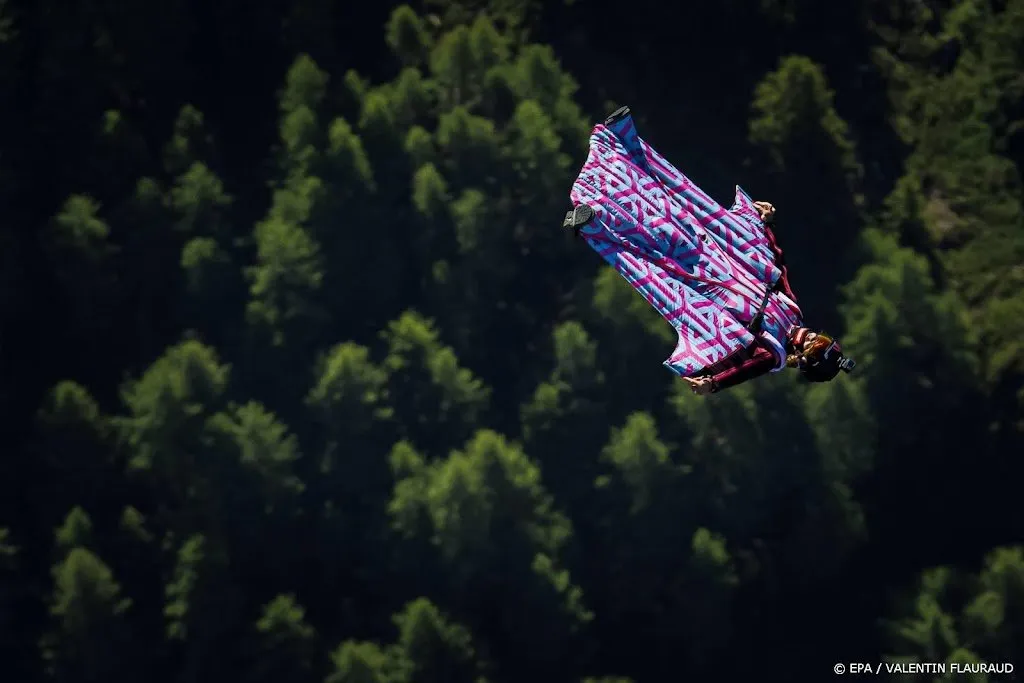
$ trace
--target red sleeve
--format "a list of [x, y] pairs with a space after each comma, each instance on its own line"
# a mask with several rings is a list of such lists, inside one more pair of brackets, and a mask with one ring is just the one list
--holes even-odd
[[788, 268], [786, 264], [784, 254], [777, 244], [774, 234], [770, 226], [765, 223], [764, 228], [775, 256], [775, 265], [780, 269], [781, 274], [776, 284], [776, 289], [780, 291], [795, 302], [797, 299], [791, 288], [788, 278]]
[[714, 391], [732, 387], [769, 372], [775, 367], [777, 360], [773, 353], [760, 344], [756, 344], [748, 358], [736, 365], [727, 368], [717, 373], [712, 376]]

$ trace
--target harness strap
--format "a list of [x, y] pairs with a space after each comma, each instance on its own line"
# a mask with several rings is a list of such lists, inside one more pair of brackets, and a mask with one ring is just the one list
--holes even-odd
[[747, 328], [751, 333], [756, 334], [760, 332], [764, 317], [765, 309], [772, 292], [773, 291], [769, 288], [762, 299], [757, 312]]

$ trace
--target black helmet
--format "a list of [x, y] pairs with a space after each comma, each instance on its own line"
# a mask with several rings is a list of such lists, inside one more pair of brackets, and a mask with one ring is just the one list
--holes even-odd
[[799, 355], [798, 367], [805, 378], [812, 382], [825, 382], [830, 381], [838, 375], [840, 371], [850, 373], [856, 365], [853, 360], [844, 356], [840, 343], [830, 336], [824, 333], [818, 333], [810, 343], [811, 348]]

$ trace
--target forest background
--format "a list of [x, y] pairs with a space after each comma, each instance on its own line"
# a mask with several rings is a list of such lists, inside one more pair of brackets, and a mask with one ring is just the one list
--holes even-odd
[[[1024, 1], [1020, 0], [718, 0], [667, 9], [663, 2], [428, 1], [409, 6], [312, 0], [129, 3], [112, 0], [0, 0], [0, 641], [5, 681], [506, 683], [528, 681], [823, 680], [837, 661], [1011, 661], [1024, 671], [1024, 519], [1020, 502], [1024, 446]], [[660, 365], [675, 343], [671, 329], [588, 248], [558, 228], [593, 125], [619, 104], [631, 105], [642, 136], [719, 201], [729, 203], [735, 183], [778, 207], [778, 232], [807, 321], [839, 334], [859, 365], [856, 374], [812, 387], [786, 372], [700, 399]]]

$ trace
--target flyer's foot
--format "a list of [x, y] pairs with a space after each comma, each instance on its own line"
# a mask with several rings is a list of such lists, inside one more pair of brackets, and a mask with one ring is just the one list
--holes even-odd
[[563, 221], [563, 227], [573, 230], [574, 234], [579, 235], [581, 228], [591, 221], [594, 217], [595, 213], [593, 209], [585, 204], [577, 205], [572, 211], [568, 211]]
[[630, 110], [629, 107], [625, 105], [616, 110], [605, 119], [604, 124], [605, 126], [609, 126], [624, 118], [630, 114]]

